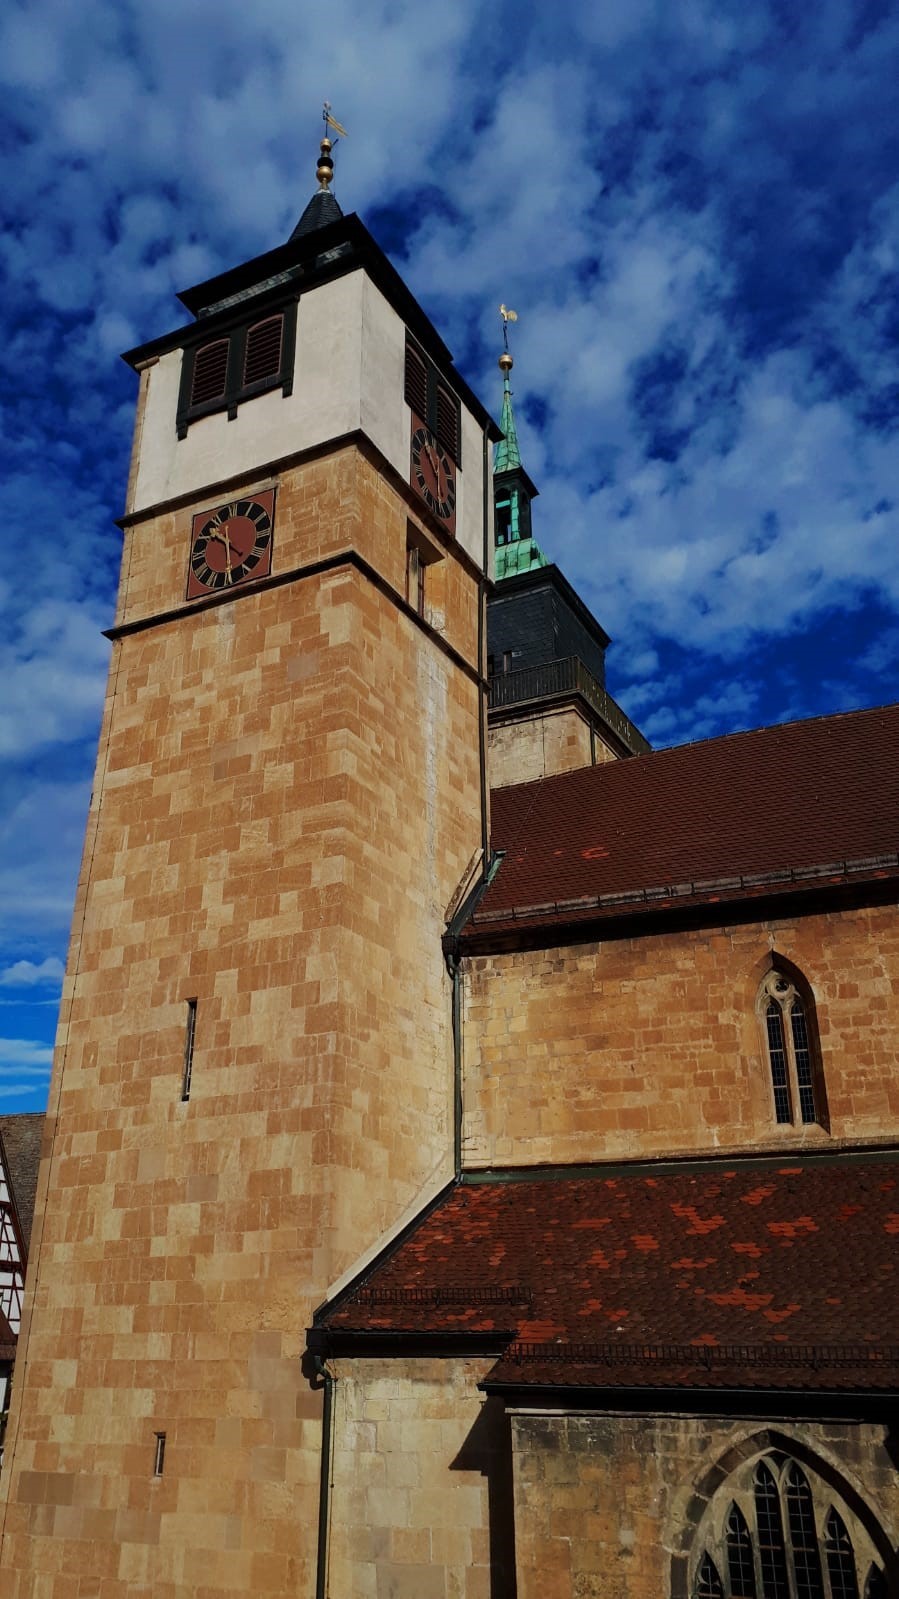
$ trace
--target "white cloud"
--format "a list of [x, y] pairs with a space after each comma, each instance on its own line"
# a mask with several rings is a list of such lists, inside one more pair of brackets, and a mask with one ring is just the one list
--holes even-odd
[[56, 957], [47, 957], [38, 964], [26, 959], [21, 959], [0, 970], [0, 987], [28, 987], [49, 985], [58, 986], [62, 981], [65, 969], [63, 963]]
[[41, 1043], [29, 1040], [0, 1038], [0, 1068], [7, 1071], [14, 1070], [18, 1077], [48, 1077], [52, 1060], [53, 1049]]

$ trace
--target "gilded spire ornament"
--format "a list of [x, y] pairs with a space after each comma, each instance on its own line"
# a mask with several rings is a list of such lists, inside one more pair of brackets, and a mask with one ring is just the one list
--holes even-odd
[[500, 423], [504, 437], [496, 447], [494, 459], [494, 473], [500, 473], [522, 465], [512, 404], [512, 394], [510, 384], [510, 373], [514, 364], [509, 348], [508, 333], [508, 323], [518, 321], [518, 313], [501, 304], [499, 308], [502, 320], [504, 348], [497, 363], [503, 374], [503, 399]]
[[[348, 137], [347, 130], [333, 117], [330, 102], [324, 101], [322, 114], [325, 127], [325, 133], [320, 143], [320, 152], [316, 173], [320, 192], [330, 192], [329, 186], [333, 178], [334, 167], [332, 153], [341, 136]], [[334, 129], [338, 136], [333, 142], [328, 136], [328, 128]]]
[[497, 362], [503, 375], [503, 399], [500, 423], [504, 435], [494, 451], [494, 573], [496, 582], [547, 565], [546, 558], [533, 537], [531, 526], [531, 502], [538, 492], [523, 468], [513, 409], [510, 376], [514, 363], [509, 347], [508, 326], [519, 319], [516, 312], [502, 303], [499, 308], [503, 327], [503, 350]]
[[[329, 225], [342, 217], [341, 209], [330, 187], [334, 174], [333, 151], [341, 137], [347, 137], [347, 131], [332, 115], [330, 101], [324, 101], [322, 116], [325, 127], [324, 135], [321, 140], [316, 172], [318, 187], [306, 207], [291, 235], [291, 242]], [[332, 140], [328, 130], [333, 130], [338, 136]]]

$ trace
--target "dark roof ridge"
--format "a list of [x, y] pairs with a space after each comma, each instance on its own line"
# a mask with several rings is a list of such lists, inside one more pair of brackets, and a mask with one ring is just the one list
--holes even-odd
[[844, 1145], [836, 1148], [785, 1147], [782, 1151], [716, 1151], [700, 1154], [622, 1157], [614, 1160], [572, 1164], [558, 1163], [525, 1166], [469, 1168], [461, 1173], [460, 1185], [466, 1187], [521, 1183], [532, 1181], [579, 1181], [631, 1175], [662, 1176], [687, 1172], [708, 1172], [713, 1169], [793, 1169], [801, 1166], [887, 1164], [899, 1162], [899, 1145], [892, 1143]]
[[649, 761], [658, 764], [664, 759], [685, 751], [703, 748], [713, 744], [730, 743], [768, 733], [827, 722], [844, 722], [850, 719], [879, 715], [886, 711], [899, 711], [899, 700], [891, 700], [874, 706], [857, 708], [852, 710], [824, 713], [809, 717], [800, 717], [744, 729], [738, 729], [704, 738], [652, 749], [629, 758], [627, 762], [615, 761], [603, 762], [533, 779], [517, 784], [506, 784], [501, 787], [504, 796], [527, 789], [537, 789], [548, 783], [561, 784], [568, 780], [584, 778], [587, 773], [607, 775], [626, 766], [631, 769]]

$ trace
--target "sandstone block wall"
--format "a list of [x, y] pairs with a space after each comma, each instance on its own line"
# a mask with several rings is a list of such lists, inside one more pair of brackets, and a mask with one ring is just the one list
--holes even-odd
[[476, 1383], [492, 1363], [488, 1360], [400, 1360], [333, 1361], [337, 1373], [329, 1575], [329, 1599], [514, 1599], [514, 1541], [509, 1423], [501, 1405], [477, 1392]]
[[[687, 1599], [714, 1513], [714, 1493], [729, 1504], [731, 1472], [774, 1448], [795, 1456], [823, 1503], [836, 1503], [852, 1538], [863, 1582], [869, 1559], [895, 1547], [899, 1524], [899, 1496], [888, 1427], [854, 1422], [798, 1421], [754, 1422], [715, 1417], [519, 1413], [512, 1416], [518, 1599]], [[821, 1536], [823, 1517], [818, 1509], [816, 1528]], [[879, 1547], [871, 1539], [872, 1528], [878, 1529]]]
[[[894, 1139], [899, 1131], [899, 1080], [896, 1070], [899, 1023], [899, 924], [892, 908], [876, 907], [730, 927], [613, 940], [467, 960], [464, 999], [464, 1153], [470, 1166], [529, 1164], [838, 1144], [842, 1141]], [[756, 1007], [758, 987], [773, 952], [787, 958], [805, 974], [815, 998], [830, 1127], [777, 1125]]]
[[543, 777], [615, 759], [615, 753], [596, 734], [591, 742], [591, 725], [575, 707], [569, 706], [543, 711], [530, 717], [491, 726], [489, 732], [489, 779], [492, 787], [501, 787], [517, 783], [533, 781]]
[[[388, 594], [348, 565], [335, 570], [237, 595], [232, 603], [176, 617], [116, 642], [64, 999], [47, 1132], [53, 1143], [32, 1253], [30, 1335], [23, 1341], [2, 1486], [9, 1499], [1, 1559], [4, 1599], [206, 1599], [232, 1591], [279, 1599], [312, 1591], [322, 1402], [299, 1368], [306, 1325], [330, 1284], [452, 1165], [450, 996], [440, 946], [446, 907], [479, 844], [478, 686]], [[275, 573], [336, 548], [359, 547], [402, 595], [408, 511], [356, 450], [295, 470], [280, 484], [275, 521]], [[130, 529], [119, 617], [132, 620], [179, 603], [187, 565], [191, 511], [185, 510]], [[478, 607], [473, 577], [449, 554], [441, 564], [444, 635], [474, 664]], [[190, 1098], [181, 1099], [187, 1000], [198, 1002]], [[156, 1431], [166, 1432], [165, 1475], [153, 1477]]]

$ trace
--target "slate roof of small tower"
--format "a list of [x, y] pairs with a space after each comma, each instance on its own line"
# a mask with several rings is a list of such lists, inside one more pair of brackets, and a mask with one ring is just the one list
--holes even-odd
[[305, 237], [312, 232], [342, 218], [343, 213], [336, 199], [330, 190], [320, 189], [312, 196], [290, 236], [290, 241]]
[[320, 144], [320, 151], [316, 171], [319, 187], [307, 205], [290, 237], [290, 242], [304, 237], [318, 229], [342, 218], [343, 214], [337, 201], [330, 191], [330, 184], [333, 179], [334, 164], [332, 155], [333, 145], [329, 135], [329, 127], [333, 127], [340, 133], [346, 133], [330, 114], [330, 104], [326, 101], [323, 113], [325, 132]]

